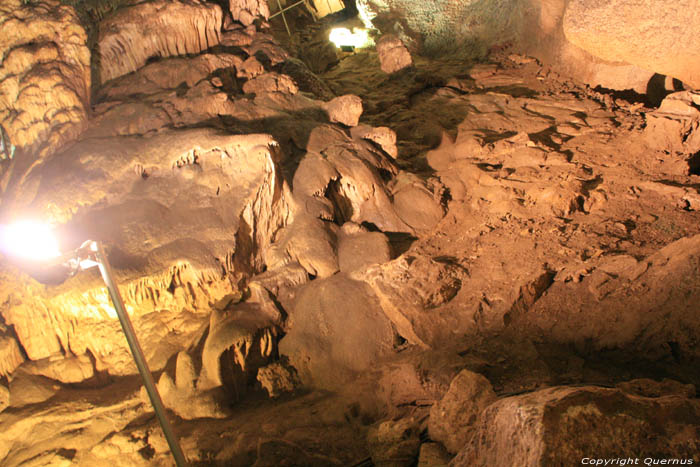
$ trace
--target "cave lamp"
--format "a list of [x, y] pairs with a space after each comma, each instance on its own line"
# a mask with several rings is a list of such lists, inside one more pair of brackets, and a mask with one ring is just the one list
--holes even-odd
[[27, 263], [36, 268], [37, 264], [47, 269], [61, 267], [70, 275], [82, 270], [98, 266], [121, 324], [136, 365], [143, 380], [144, 385], [170, 448], [173, 457], [178, 467], [187, 465], [185, 458], [169, 422], [160, 396], [120, 294], [109, 262], [102, 246], [99, 242], [89, 240], [83, 243], [81, 247], [66, 254], [61, 253], [58, 242], [51, 227], [43, 223], [30, 220], [24, 220], [0, 227], [0, 245], [3, 253], [21, 265]]

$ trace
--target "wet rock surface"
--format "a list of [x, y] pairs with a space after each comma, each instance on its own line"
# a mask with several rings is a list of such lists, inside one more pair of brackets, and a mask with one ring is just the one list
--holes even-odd
[[[39, 159], [0, 161], [10, 183], [2, 185], [2, 220], [30, 214], [53, 221], [67, 251], [89, 237], [105, 244], [129, 312], [186, 455], [193, 465], [531, 465], [576, 463], [591, 452], [697, 459], [699, 359], [697, 306], [700, 209], [696, 92], [684, 91], [668, 95], [657, 110], [564, 79], [529, 56], [493, 49], [488, 60], [473, 63], [457, 52], [433, 60], [414, 53], [411, 66], [387, 75], [378, 50], [335, 51], [313, 61], [314, 51], [291, 57], [308, 40], [325, 42], [333, 18], [306, 25], [291, 39], [264, 3], [150, 2], [123, 6], [101, 19], [97, 47], [105, 47], [89, 119], [82, 116], [71, 147], [50, 146]], [[143, 393], [126, 342], [97, 272], [82, 272], [61, 284], [42, 284], [5, 259], [0, 268], [0, 464], [161, 465], [170, 462], [168, 446]], [[44, 2], [12, 12], [51, 31], [75, 25], [71, 9]], [[19, 76], [35, 76], [33, 58], [17, 68]], [[66, 70], [61, 53], [40, 64]], [[85, 64], [82, 45], [74, 50], [76, 70]], [[392, 29], [411, 48], [412, 31]], [[596, 74], [620, 67], [597, 61]], [[474, 3], [471, 18], [485, 13]], [[43, 18], [55, 6], [58, 17]], [[304, 16], [288, 13], [291, 24]]]

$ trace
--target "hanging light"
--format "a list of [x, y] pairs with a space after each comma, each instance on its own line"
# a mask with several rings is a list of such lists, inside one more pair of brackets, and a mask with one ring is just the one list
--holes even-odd
[[373, 41], [369, 36], [369, 32], [367, 29], [355, 28], [351, 31], [347, 28], [333, 28], [329, 35], [329, 40], [335, 44], [339, 48], [350, 48], [350, 50], [357, 48], [364, 48], [373, 45]]

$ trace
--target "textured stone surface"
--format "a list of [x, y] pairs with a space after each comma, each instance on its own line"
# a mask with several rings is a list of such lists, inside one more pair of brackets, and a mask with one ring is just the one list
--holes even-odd
[[363, 111], [362, 102], [360, 97], [353, 95], [345, 95], [334, 98], [323, 106], [328, 113], [331, 122], [341, 123], [348, 126], [353, 127], [358, 125], [360, 117]]
[[267, 2], [264, 0], [228, 0], [229, 10], [234, 20], [239, 22], [246, 26], [252, 25], [254, 20], [259, 17], [267, 20], [270, 14], [270, 11]]
[[[528, 325], [541, 330], [547, 328], [545, 341], [564, 343], [587, 339], [591, 348], [623, 348], [634, 349], [636, 357], [653, 359], [676, 352], [689, 358], [697, 358], [700, 354], [700, 346], [692, 336], [700, 330], [700, 323], [695, 304], [700, 294], [697, 284], [691, 279], [697, 270], [700, 259], [700, 236], [696, 235], [672, 243], [640, 262], [630, 261], [619, 263], [616, 269], [606, 270], [612, 259], [594, 260], [577, 267], [586, 274], [575, 282], [562, 274], [529, 312]], [[673, 351], [667, 342], [673, 342]]]
[[417, 467], [447, 467], [450, 460], [450, 456], [440, 444], [436, 443], [421, 443]]
[[271, 398], [275, 398], [287, 393], [294, 391], [300, 384], [297, 374], [295, 369], [277, 362], [273, 362], [258, 369], [256, 378]]
[[700, 151], [700, 93], [689, 91], [684, 91], [671, 94], [664, 98], [659, 108], [647, 115], [647, 125], [645, 131], [645, 136], [650, 146], [656, 149], [691, 154]]
[[10, 394], [8, 388], [4, 385], [0, 384], [0, 412], [4, 411], [9, 405], [10, 403]]
[[636, 2], [571, 0], [567, 5], [563, 20], [563, 29], [567, 39], [573, 44], [602, 59], [613, 62], [625, 62], [653, 72], [674, 77], [695, 88], [700, 87], [700, 39], [697, 34], [700, 24], [700, 5], [693, 0], [682, 0], [670, 3], [663, 0], [645, 0]]
[[379, 264], [387, 262], [391, 259], [391, 251], [387, 236], [380, 232], [369, 232], [361, 230], [356, 224], [346, 223], [341, 230], [338, 242], [338, 261], [340, 270], [347, 273], [375, 264]]
[[116, 14], [101, 22], [97, 48], [100, 55], [99, 82], [103, 83], [141, 68], [149, 59], [154, 58], [198, 53], [219, 43], [221, 39], [222, 10], [215, 4], [192, 0], [175, 2], [161, 1], [143, 3], [119, 10]]
[[[139, 316], [147, 315], [141, 325], [155, 347], [147, 348], [162, 366], [177, 340], [196, 330], [205, 316], [187, 315], [177, 316], [184, 306], [208, 311], [209, 303], [231, 291], [231, 281], [222, 274], [222, 266], [240, 271], [258, 269], [259, 253], [249, 245], [265, 245], [284, 221], [278, 214], [288, 213], [282, 193], [282, 182], [276, 175], [274, 142], [268, 135], [224, 136], [209, 130], [192, 130], [146, 139], [92, 140], [73, 147], [70, 152], [55, 156], [50, 163], [58, 168], [68, 161], [75, 170], [70, 172], [46, 169], [52, 176], [43, 178], [33, 204], [42, 217], [66, 223], [71, 232], [81, 232], [76, 238], [96, 238], [118, 247], [110, 252], [127, 307]], [[60, 286], [47, 288], [26, 279], [24, 293], [3, 280], [3, 300], [13, 300], [16, 306], [3, 309], [5, 320], [13, 326], [30, 359], [45, 358], [64, 349], [81, 356], [88, 349], [112, 372], [134, 371], [133, 366], [103, 285], [97, 277], [82, 274]], [[185, 332], [177, 338], [171, 326], [176, 326]], [[236, 268], [230, 255], [235, 251], [238, 256]], [[199, 219], [209, 227], [203, 228], [192, 219]], [[17, 273], [7, 270], [5, 278]], [[255, 231], [248, 230], [251, 225], [259, 226]], [[244, 185], [232, 184], [233, 178]], [[174, 313], [157, 313], [169, 309]], [[77, 209], [91, 206], [95, 209]]]
[[403, 69], [412, 65], [412, 59], [410, 53], [401, 40], [397, 37], [392, 35], [386, 34], [381, 37], [377, 42], [376, 47], [382, 71], [386, 73], [393, 73]]
[[485, 408], [496, 400], [496, 396], [489, 382], [484, 376], [463, 369], [454, 379], [444, 397], [431, 408], [428, 428], [431, 439], [441, 442], [450, 452], [455, 453], [459, 452], [471, 438], [474, 433], [482, 412]]
[[361, 373], [373, 367], [378, 359], [389, 354], [394, 345], [394, 335], [390, 321], [384, 315], [378, 302], [367, 285], [350, 279], [341, 273], [326, 279], [318, 279], [301, 290], [289, 318], [289, 330], [280, 343], [280, 352], [288, 356], [305, 384], [328, 389], [338, 389]]
[[10, 374], [23, 363], [25, 359], [21, 351], [14, 335], [9, 335], [3, 331], [3, 335], [0, 338], [0, 376], [6, 376]]
[[237, 55], [224, 53], [218, 54], [211, 54], [205, 53], [192, 58], [173, 57], [145, 65], [140, 69], [139, 73], [129, 74], [118, 80], [114, 80], [101, 87], [99, 93], [101, 99], [118, 100], [123, 100], [136, 93], [140, 95], [156, 94], [165, 90], [176, 89], [184, 83], [190, 88], [195, 86], [217, 70], [233, 68], [238, 71], [245, 69], [245, 62]]
[[225, 312], [214, 311], [211, 315], [209, 331], [202, 352], [202, 369], [197, 385], [197, 390], [205, 390], [216, 387], [223, 387], [234, 401], [240, 400], [254, 382], [259, 368], [269, 363], [277, 354], [277, 349], [279, 313], [264, 290], [253, 289], [253, 297], [245, 302], [229, 306]]
[[78, 357], [71, 357], [57, 356], [37, 361], [30, 361], [21, 368], [28, 373], [43, 376], [64, 383], [78, 383], [92, 378], [95, 374], [95, 370], [94, 365], [88, 355], [82, 355]]
[[351, 274], [353, 278], [367, 282], [379, 299], [383, 310], [395, 326], [398, 333], [410, 343], [425, 347], [439, 346], [445, 337], [449, 335], [449, 326], [437, 326], [437, 322], [443, 319], [439, 314], [433, 310], [451, 301], [457, 294], [462, 286], [462, 281], [466, 272], [456, 265], [437, 261], [423, 256], [403, 255], [389, 263], [373, 265], [361, 270], [357, 270]]
[[483, 54], [487, 48], [497, 43], [506, 41], [515, 35], [519, 10], [519, 1], [508, 0], [456, 2], [447, 0], [433, 0], [418, 3], [407, 0], [391, 0], [387, 1], [369, 0], [362, 0], [357, 3], [362, 16], [369, 19], [384, 33], [397, 34], [402, 41], [412, 49], [418, 49], [427, 54], [446, 53], [455, 53], [470, 56]]
[[373, 464], [378, 467], [406, 467], [414, 465], [420, 446], [420, 429], [417, 421], [409, 418], [392, 421], [384, 421], [371, 428], [368, 433], [368, 442]]
[[378, 127], [374, 128], [366, 125], [359, 125], [351, 130], [353, 134], [373, 142], [380, 146], [388, 155], [395, 159], [398, 157], [397, 138], [395, 131], [387, 127]]
[[554, 387], [528, 394], [501, 399], [487, 408], [483, 414], [475, 436], [449, 465], [456, 466], [515, 466], [568, 465], [571, 461], [593, 456], [592, 452], [623, 458], [673, 458], [700, 461], [697, 449], [697, 441], [700, 430], [700, 406], [696, 400], [672, 396], [653, 398], [627, 396], [618, 390], [593, 387], [572, 388]]
[[76, 138], [87, 125], [87, 113], [89, 108], [90, 76], [90, 53], [87, 47], [87, 34], [81, 25], [73, 8], [55, 0], [48, 0], [37, 2], [23, 2], [19, 0], [6, 0], [0, 6], [0, 20], [3, 32], [0, 37], [0, 124], [6, 131], [11, 144], [32, 151], [41, 149], [45, 156], [63, 144]]
[[[655, 72], [624, 61], [606, 59], [582, 48], [568, 40], [564, 30], [564, 19], [568, 4], [573, 3], [568, 0], [523, 0], [521, 34], [515, 43], [515, 47], [538, 58], [544, 63], [555, 68], [561, 73], [582, 81], [594, 87], [599, 86], [611, 89], [633, 89], [641, 94], [647, 92], [648, 83]], [[595, 21], [592, 16], [586, 22]], [[575, 2], [580, 6], [586, 2]], [[603, 2], [594, 2], [599, 6]], [[591, 29], [591, 35], [596, 33]]]

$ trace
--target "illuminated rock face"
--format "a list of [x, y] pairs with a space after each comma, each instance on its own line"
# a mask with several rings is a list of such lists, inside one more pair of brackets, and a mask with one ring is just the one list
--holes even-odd
[[269, 6], [265, 0], [229, 0], [229, 10], [234, 20], [237, 21], [246, 26], [251, 25], [256, 18], [261, 17], [266, 20], [270, 14]]
[[518, 0], [468, 1], [444, 0], [432, 0], [421, 2], [415, 2], [408, 0], [361, 0], [357, 2], [362, 17], [370, 19], [372, 23], [384, 33], [397, 35], [412, 51], [419, 51], [430, 54], [454, 53], [472, 57], [482, 55], [492, 45], [514, 39], [518, 32], [521, 4]]
[[0, 123], [6, 131], [11, 144], [32, 152], [39, 150], [44, 154], [49, 153], [68, 141], [75, 139], [86, 126], [89, 105], [90, 75], [90, 54], [86, 44], [87, 36], [72, 7], [67, 6], [56, 0], [50, 0], [26, 3], [20, 0], [9, 0], [0, 3], [0, 22], [2, 26], [0, 41]]
[[0, 338], [0, 376], [7, 376], [14, 372], [15, 369], [24, 362], [25, 358], [23, 357], [15, 337], [4, 329]]
[[[569, 5], [585, 3], [566, 0], [523, 0], [522, 34], [514, 44], [516, 48], [538, 58], [546, 64], [557, 67], [560, 72], [591, 85], [612, 89], [633, 89], [641, 93], [646, 93], [647, 84], [654, 73], [654, 69], [645, 69], [635, 62], [613, 59], [608, 56], [596, 55], [594, 51], [581, 47], [569, 38], [569, 33], [565, 31], [564, 18], [570, 16]], [[596, 34], [594, 26], [588, 34]]]
[[[231, 291], [241, 274], [251, 274], [261, 266], [258, 247], [264, 249], [289, 214], [275, 164], [275, 142], [267, 135], [223, 136], [209, 130], [194, 130], [167, 134], [146, 140], [132, 140], [133, 146], [123, 137], [110, 143], [103, 140], [96, 145], [89, 140], [76, 146], [68, 153], [56, 155], [44, 168], [56, 177], [42, 185], [33, 202], [42, 216], [64, 223], [78, 242], [84, 238], [97, 238], [115, 247], [111, 253], [128, 309], [138, 317], [167, 308], [173, 314], [149, 314], [141, 324], [147, 328], [143, 341], [176, 348], [180, 344], [168, 341], [168, 334], [175, 324], [167, 324], [183, 310], [207, 310], [210, 304]], [[33, 359], [45, 358], [63, 349], [79, 355], [89, 351], [96, 357], [101, 368], [117, 374], [134, 370], [105, 290], [97, 277], [83, 274], [57, 288], [46, 290], [29, 285], [33, 292], [29, 296], [7, 287], [4, 294], [14, 305], [3, 312], [8, 324], [12, 324], [29, 357]], [[182, 320], [178, 326], [185, 335], [195, 331], [206, 316]], [[162, 353], [146, 347], [157, 366], [164, 364]], [[73, 172], [50, 169], [67, 163], [76, 168]], [[76, 287], [84, 292], [75, 295]]]
[[115, 14], [101, 23], [98, 40], [99, 66], [99, 82], [104, 83], [115, 78], [139, 69], [151, 58], [155, 58], [198, 53], [219, 43], [221, 39], [222, 11], [217, 5], [198, 1], [176, 2], [157, 1], [140, 4], [120, 10]]
[[677, 78], [693, 88], [700, 88], [700, 38], [697, 33], [700, 26], [700, 5], [692, 0], [683, 0], [670, 3], [662, 0], [647, 0], [639, 2], [569, 0], [563, 20], [563, 29], [566, 37], [571, 43], [604, 60], [612, 62], [625, 62], [653, 72]]

